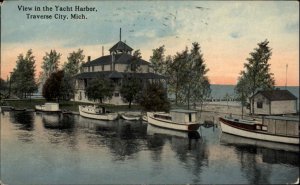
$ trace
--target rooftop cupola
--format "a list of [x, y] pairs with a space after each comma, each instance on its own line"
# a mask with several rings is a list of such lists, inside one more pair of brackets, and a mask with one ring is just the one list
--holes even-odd
[[125, 43], [121, 41], [121, 27], [120, 30], [120, 41], [114, 45], [114, 46], [109, 49], [111, 55], [114, 54], [123, 53], [132, 54], [130, 53], [134, 50], [132, 48]]

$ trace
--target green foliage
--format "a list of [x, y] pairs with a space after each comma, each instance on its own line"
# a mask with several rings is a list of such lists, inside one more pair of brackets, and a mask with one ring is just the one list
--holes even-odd
[[131, 77], [127, 75], [123, 80], [122, 82], [122, 86], [121, 87], [120, 92], [122, 96], [123, 101], [129, 103], [129, 108], [131, 108], [131, 103], [135, 101], [136, 102], [138, 102], [142, 88], [142, 82], [137, 78], [129, 78]]
[[142, 57], [141, 58], [141, 54], [140, 50], [135, 50], [132, 56], [133, 56], [130, 62], [130, 65], [128, 65], [125, 71], [127, 72], [131, 72], [135, 73], [140, 71], [141, 70], [140, 67], [140, 63], [139, 63]]
[[1, 92], [4, 91], [8, 90], [8, 82], [7, 82], [1, 78], [0, 79], [0, 90]]
[[75, 52], [74, 50], [71, 54], [70, 52], [69, 55], [67, 59], [67, 63], [66, 61], [63, 66], [64, 73], [64, 77], [62, 81], [62, 86], [61, 88], [63, 99], [67, 100], [71, 99], [74, 95], [75, 87], [75, 79], [72, 77], [75, 75], [79, 72], [81, 71], [82, 65], [84, 61], [84, 59], [83, 50], [79, 49]]
[[83, 54], [83, 50], [79, 48], [77, 52], [73, 51], [73, 52], [68, 54], [70, 55], [67, 58], [67, 62], [64, 63], [63, 67], [65, 74], [70, 74], [68, 75], [73, 76], [75, 75], [81, 70], [82, 66], [82, 65], [84, 61], [85, 56]]
[[93, 79], [90, 81], [89, 82], [86, 89], [87, 98], [94, 101], [99, 100], [101, 104], [103, 101], [107, 99], [111, 99], [113, 95], [114, 89], [115, 89], [113, 83], [110, 79], [96, 78], [98, 79]]
[[37, 90], [37, 85], [35, 81], [35, 60], [31, 50], [30, 48], [27, 52], [25, 58], [22, 53], [18, 56], [18, 60], [16, 62], [16, 69], [15, 67], [11, 76], [11, 87], [14, 93], [20, 97], [26, 97], [27, 92], [28, 93], [32, 93]]
[[43, 75], [44, 79], [45, 79], [49, 78], [52, 73], [58, 71], [59, 62], [61, 55], [61, 54], [56, 52], [56, 50], [51, 50], [50, 53], [46, 52], [46, 54], [43, 58], [43, 62], [41, 67], [43, 71]]
[[163, 111], [168, 112], [170, 109], [170, 102], [168, 101], [166, 89], [164, 88], [162, 83], [156, 82], [152, 83], [149, 83], [146, 88], [141, 97], [141, 101], [140, 103], [142, 107], [143, 107], [145, 111]]
[[156, 73], [165, 74], [166, 72], [166, 61], [164, 53], [165, 53], [165, 46], [163, 45], [156, 49], [153, 49], [153, 54], [150, 58], [150, 62], [151, 62], [154, 73]]
[[191, 101], [198, 102], [202, 103], [205, 98], [209, 97], [211, 92], [210, 88], [210, 84], [208, 78], [206, 74], [208, 71], [204, 61], [203, 56], [201, 53], [199, 44], [195, 42], [191, 50], [189, 52], [187, 48], [181, 52], [177, 52], [173, 59], [171, 63], [171, 58], [167, 59], [170, 61], [166, 62], [168, 67], [166, 71], [169, 78], [168, 82], [169, 86], [171, 92], [175, 94], [175, 100], [176, 104], [179, 102], [186, 102], [189, 106]]
[[75, 82], [74, 78], [69, 74], [68, 73], [64, 73], [64, 74], [63, 78], [61, 82], [61, 86], [60, 91], [61, 91], [60, 96], [61, 99], [65, 100], [69, 100], [74, 97], [74, 93], [75, 89], [74, 91]]
[[[1, 78], [0, 79], [0, 101], [8, 96], [9, 86], [6, 81]], [[1, 101], [0, 103], [1, 105]]]
[[61, 99], [62, 91], [62, 84], [64, 76], [64, 71], [60, 70], [61, 71], [53, 72], [50, 76], [46, 81], [43, 86], [42, 94], [45, 99], [49, 101], [57, 99], [59, 101], [60, 97]]
[[[244, 64], [244, 69], [242, 72], [236, 87], [236, 92], [241, 99], [242, 103], [246, 101], [244, 99], [249, 98], [257, 92], [257, 90], [269, 90], [274, 88], [275, 82], [273, 75], [274, 74], [270, 72], [270, 64], [267, 62], [270, 60], [272, 53], [270, 47], [268, 46], [269, 42], [270, 41], [266, 40], [258, 44], [258, 48], [255, 48], [253, 52], [250, 53], [250, 57], [246, 59], [248, 62]], [[254, 103], [252, 100], [252, 113], [254, 113]]]

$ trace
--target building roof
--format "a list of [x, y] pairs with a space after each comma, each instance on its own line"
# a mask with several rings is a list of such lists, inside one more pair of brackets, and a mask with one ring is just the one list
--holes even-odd
[[99, 72], [87, 72], [81, 73], [75, 76], [75, 78], [80, 79], [86, 79], [99, 78], [97, 77], [104, 78], [111, 78], [109, 79], [118, 78], [123, 78], [127, 75], [131, 75], [130, 77], [134, 78], [147, 79], [163, 79], [167, 78], [162, 75], [157, 74], [153, 73], [131, 73], [112, 71], [101, 71]]
[[[112, 63], [113, 55], [114, 57], [114, 63], [117, 64], [130, 64], [133, 58], [133, 56], [129, 54], [125, 53], [118, 53], [120, 54], [109, 55], [103, 56], [91, 61], [86, 63], [81, 66], [86, 67], [93, 66], [104, 65], [108, 65]], [[139, 59], [138, 64], [143, 65], [149, 65], [149, 62], [146, 61], [142, 59]]]
[[119, 42], [115, 44], [112, 48], [109, 49], [110, 52], [115, 51], [130, 51], [134, 50], [125, 43], [121, 41], [119, 41]]
[[251, 97], [257, 96], [255, 95], [260, 94], [266, 98], [271, 101], [290, 100], [297, 100], [297, 97], [292, 94], [292, 93], [287, 90], [270, 90], [266, 91], [259, 91]]

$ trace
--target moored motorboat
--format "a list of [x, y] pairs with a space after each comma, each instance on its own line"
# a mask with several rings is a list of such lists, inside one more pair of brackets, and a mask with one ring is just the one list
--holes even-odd
[[[299, 144], [299, 120], [297, 126], [297, 120], [288, 124], [286, 120], [282, 123], [277, 121], [277, 123], [271, 119], [264, 119], [260, 122], [253, 120], [246, 120], [230, 118], [226, 118], [220, 117], [219, 119], [222, 131], [222, 132], [249, 138], [262, 140], [282, 143], [293, 144]], [[293, 130], [287, 130], [291, 128]]]
[[152, 124], [152, 125], [160, 127], [165, 128], [182, 131], [194, 131], [198, 130], [200, 126], [200, 122], [197, 122], [196, 117], [197, 111], [180, 109], [174, 109], [176, 110], [171, 110], [170, 113], [156, 112], [147, 112], [147, 119], [148, 123]]
[[54, 113], [58, 113], [62, 111], [59, 108], [59, 104], [57, 103], [46, 103], [43, 105], [35, 105], [35, 110], [38, 111], [45, 112]]
[[106, 107], [100, 107], [100, 108], [95, 105], [94, 106], [88, 105], [79, 105], [79, 114], [84, 117], [93, 119], [104, 120], [116, 120], [118, 118], [118, 114], [114, 112], [108, 111], [104, 108]]

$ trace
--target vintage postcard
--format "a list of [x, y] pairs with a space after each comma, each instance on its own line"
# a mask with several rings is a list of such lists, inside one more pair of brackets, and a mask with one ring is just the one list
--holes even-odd
[[1, 6], [0, 115], [1, 121], [0, 184], [16, 184], [291, 184], [299, 182], [299, 1], [121, 1], [81, 0], [31, 1], [3, 0]]

